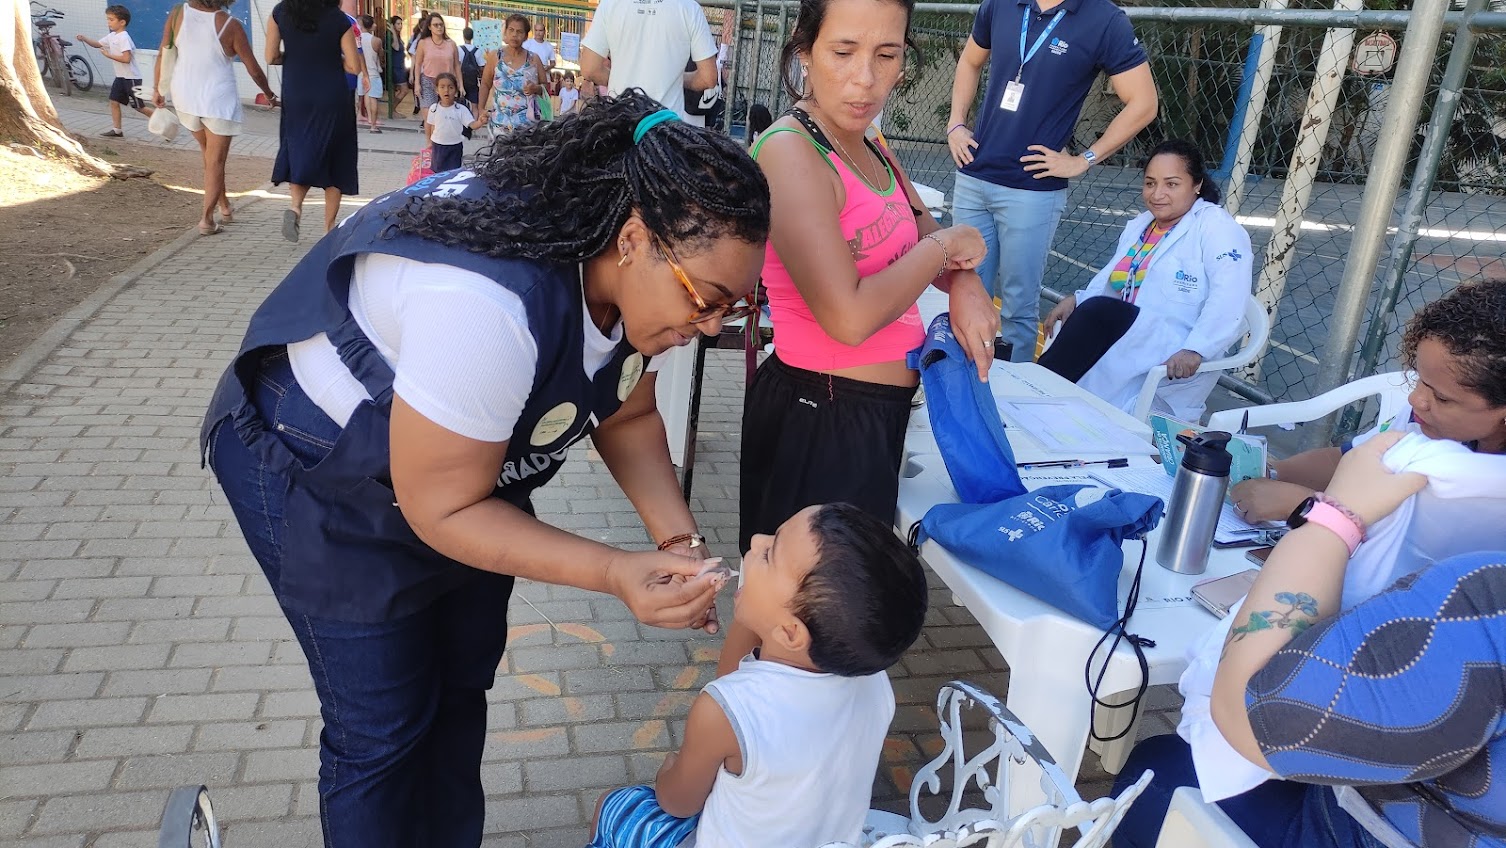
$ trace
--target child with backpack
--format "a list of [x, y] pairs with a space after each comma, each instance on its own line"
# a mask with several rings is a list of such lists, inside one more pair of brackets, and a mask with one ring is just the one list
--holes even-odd
[[460, 48], [460, 61], [461, 79], [465, 93], [464, 98], [474, 110], [479, 104], [480, 78], [484, 63], [479, 47], [473, 45], [474, 31], [469, 25], [463, 29], [464, 44]]

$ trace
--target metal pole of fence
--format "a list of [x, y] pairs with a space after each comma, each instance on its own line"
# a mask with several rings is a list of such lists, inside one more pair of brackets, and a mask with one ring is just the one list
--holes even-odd
[[[730, 68], [726, 92], [726, 108], [723, 115], [724, 131], [730, 135], [737, 101], [736, 95], [739, 78], [739, 47], [741, 40], [741, 0], [733, 0], [732, 6], [731, 23], [732, 32], [728, 58]], [[746, 134], [746, 115], [744, 115], [745, 127]]]
[[752, 82], [750, 94], [750, 104], [756, 101], [763, 65], [763, 20], [765, 0], [755, 0], [753, 16], [754, 31], [753, 46], [753, 65]]
[[[1236, 107], [1235, 117], [1239, 124], [1238, 132], [1231, 126], [1230, 139], [1235, 142], [1233, 156], [1227, 156], [1221, 166], [1228, 174], [1224, 203], [1225, 209], [1232, 215], [1238, 214], [1245, 188], [1245, 182], [1264, 111], [1270, 80], [1274, 70], [1276, 53], [1282, 36], [1282, 26], [1265, 25], [1256, 28], [1250, 48], [1251, 67], [1247, 65], [1245, 84], [1241, 89], [1241, 95], [1248, 93], [1242, 104], [1243, 108]], [[1288, 0], [1264, 0], [1261, 8], [1284, 10]]]
[[[1466, 23], [1485, 7], [1485, 0], [1468, 0], [1464, 11], [1466, 24], [1455, 31], [1453, 44], [1427, 130], [1424, 145], [1413, 173], [1408, 195], [1397, 233], [1392, 242], [1381, 295], [1373, 311], [1355, 372], [1357, 376], [1369, 375], [1376, 368], [1387, 336], [1394, 323], [1396, 305], [1423, 219], [1423, 214], [1437, 175], [1437, 170], [1448, 141], [1448, 131], [1455, 117], [1463, 85], [1478, 41], [1477, 33]], [[1345, 415], [1344, 424], [1349, 427], [1358, 426], [1351, 413]]]
[[[1297, 143], [1293, 153], [1274, 222], [1272, 235], [1265, 251], [1266, 262], [1256, 287], [1256, 294], [1267, 311], [1273, 313], [1281, 300], [1309, 201], [1354, 41], [1354, 29], [1346, 27], [1328, 29], [1318, 57], [1314, 81], [1310, 90]], [[1359, 11], [1364, 0], [1336, 0], [1335, 11]], [[1252, 370], [1258, 383], [1262, 360]]]
[[[781, 2], [777, 31], [778, 37], [775, 46], [776, 56], [781, 54], [786, 38], [786, 31], [789, 5]], [[776, 75], [774, 86], [774, 98], [775, 108], [771, 110], [773, 114], [778, 115], [783, 113], [784, 90]]]
[[[1390, 98], [1382, 124], [1392, 130], [1382, 133], [1377, 143], [1333, 311], [1333, 319], [1319, 368], [1317, 387], [1319, 394], [1347, 383], [1366, 303], [1374, 283], [1374, 274], [1408, 156], [1412, 135], [1407, 129], [1416, 126], [1443, 27], [1443, 18], [1450, 0], [1417, 0], [1404, 36]], [[1307, 448], [1327, 445], [1334, 416], [1328, 416], [1320, 426], [1309, 427], [1303, 438]]]

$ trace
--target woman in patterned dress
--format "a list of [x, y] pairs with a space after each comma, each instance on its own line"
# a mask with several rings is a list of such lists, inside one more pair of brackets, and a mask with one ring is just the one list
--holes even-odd
[[506, 134], [536, 121], [532, 98], [544, 92], [541, 84], [545, 71], [538, 57], [521, 46], [531, 30], [531, 22], [522, 14], [511, 14], [505, 21], [502, 48], [486, 53], [486, 64], [481, 75], [480, 103], [489, 105], [492, 116], [489, 126], [493, 135]]

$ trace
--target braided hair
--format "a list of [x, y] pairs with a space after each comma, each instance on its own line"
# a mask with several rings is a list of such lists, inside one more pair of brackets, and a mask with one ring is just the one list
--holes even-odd
[[770, 223], [770, 191], [761, 169], [734, 141], [714, 131], [673, 120], [652, 127], [636, 145], [632, 137], [640, 120], [663, 107], [636, 88], [615, 97], [592, 100], [581, 112], [530, 126], [496, 140], [475, 171], [495, 190], [483, 199], [416, 197], [393, 213], [398, 230], [495, 257], [574, 263], [598, 254], [610, 244], [630, 214], [637, 212], [651, 232], [673, 245], [694, 252], [728, 236], [755, 245], [767, 240]]

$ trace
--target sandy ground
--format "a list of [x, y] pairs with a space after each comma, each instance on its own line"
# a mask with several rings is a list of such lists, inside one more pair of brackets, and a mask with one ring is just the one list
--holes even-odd
[[[127, 162], [155, 170], [151, 178], [122, 180], [85, 178], [60, 165], [0, 147], [0, 244], [6, 245], [0, 265], [0, 368], [59, 318], [115, 275], [178, 236], [197, 221], [202, 202], [202, 163], [196, 151], [116, 139], [86, 139], [89, 150], [111, 162]], [[232, 199], [267, 182], [271, 165], [269, 159], [232, 156], [226, 169]]]

